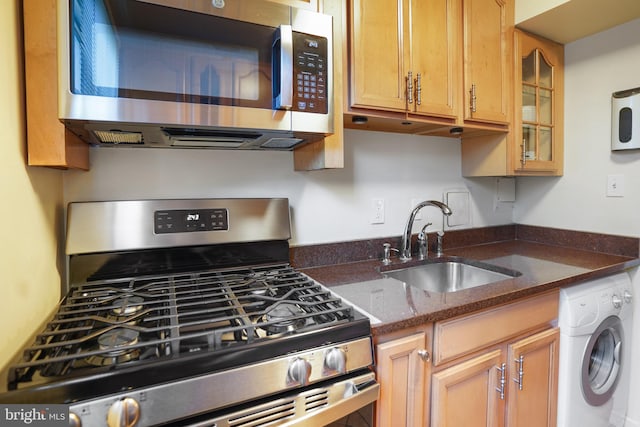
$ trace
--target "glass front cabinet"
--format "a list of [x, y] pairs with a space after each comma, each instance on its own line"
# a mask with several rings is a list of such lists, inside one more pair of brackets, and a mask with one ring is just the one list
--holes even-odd
[[564, 49], [563, 45], [515, 29], [515, 108], [513, 162], [515, 175], [563, 175], [563, 135]]

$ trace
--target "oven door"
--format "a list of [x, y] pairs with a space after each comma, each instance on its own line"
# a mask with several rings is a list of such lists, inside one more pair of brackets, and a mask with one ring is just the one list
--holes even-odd
[[175, 426], [204, 427], [258, 427], [267, 426], [290, 427], [294, 426], [307, 427], [342, 426], [341, 420], [360, 418], [370, 425], [373, 418], [373, 403], [378, 399], [380, 385], [375, 381], [375, 376], [371, 371], [344, 379], [338, 379], [325, 385], [311, 387], [298, 392], [246, 404], [236, 410], [232, 409], [227, 413], [220, 415], [216, 414], [200, 416], [183, 423], [175, 424]]

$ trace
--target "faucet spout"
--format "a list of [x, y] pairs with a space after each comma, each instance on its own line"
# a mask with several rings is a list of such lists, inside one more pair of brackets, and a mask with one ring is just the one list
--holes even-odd
[[449, 216], [452, 212], [449, 206], [441, 202], [433, 200], [428, 200], [420, 203], [412, 209], [403, 233], [400, 254], [400, 259], [403, 261], [407, 261], [411, 259], [411, 233], [416, 215], [424, 206], [434, 206], [439, 208], [445, 216]]

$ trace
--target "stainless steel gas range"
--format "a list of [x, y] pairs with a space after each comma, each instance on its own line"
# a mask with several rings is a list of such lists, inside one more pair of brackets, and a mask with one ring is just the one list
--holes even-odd
[[66, 250], [68, 262], [69, 290], [52, 319], [30, 347], [24, 350], [22, 360], [9, 368], [8, 393], [0, 395], [0, 403], [68, 403], [71, 426], [129, 426], [176, 425], [228, 427], [271, 426], [324, 426], [377, 400], [379, 387], [372, 372], [373, 356], [369, 319], [326, 289], [289, 265], [289, 205], [287, 199], [196, 199], [93, 202], [70, 203], [68, 210]]

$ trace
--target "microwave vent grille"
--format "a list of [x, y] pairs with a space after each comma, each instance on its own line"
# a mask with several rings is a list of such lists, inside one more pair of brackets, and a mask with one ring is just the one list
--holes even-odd
[[274, 137], [261, 144], [261, 147], [266, 148], [276, 148], [287, 149], [291, 148], [300, 143], [304, 141], [298, 138], [288, 137]]
[[112, 130], [104, 131], [106, 130], [95, 130], [94, 133], [96, 137], [101, 143], [110, 144], [118, 144], [141, 145], [143, 144], [143, 134], [139, 132]]

